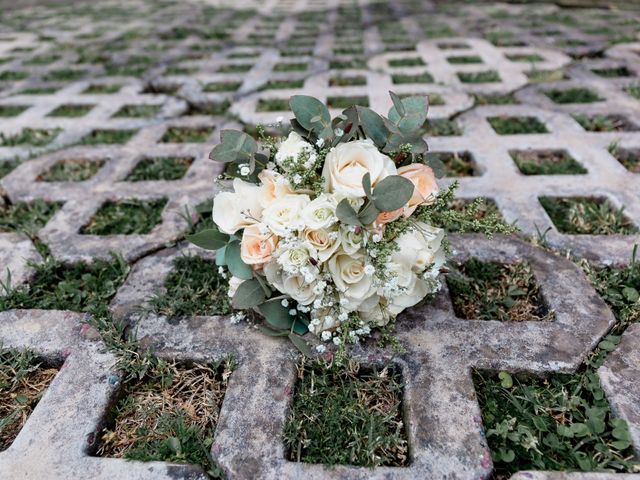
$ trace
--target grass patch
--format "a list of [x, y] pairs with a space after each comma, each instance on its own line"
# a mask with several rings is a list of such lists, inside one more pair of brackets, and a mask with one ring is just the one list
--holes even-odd
[[624, 88], [624, 91], [631, 96], [637, 99], [640, 99], [640, 83], [636, 83], [628, 86]]
[[110, 201], [103, 204], [90, 221], [81, 230], [81, 234], [98, 235], [112, 235], [119, 234], [123, 235], [138, 234], [148, 234], [161, 220], [162, 211], [167, 202], [166, 198], [148, 201], [136, 200], [124, 200], [116, 202]]
[[541, 62], [545, 60], [543, 57], [537, 54], [507, 54], [506, 56], [510, 61], [521, 62]]
[[408, 67], [423, 66], [427, 64], [419, 57], [414, 57], [410, 58], [393, 59], [389, 60], [388, 65], [395, 68], [398, 67]]
[[329, 66], [330, 69], [340, 70], [341, 69], [366, 69], [367, 65], [365, 60], [357, 58], [347, 60], [334, 60], [330, 61]]
[[84, 116], [88, 113], [93, 109], [94, 105], [70, 104], [64, 104], [66, 105], [61, 105], [56, 108], [47, 115], [51, 117], [80, 117]]
[[304, 80], [269, 80], [265, 85], [259, 89], [262, 90], [288, 89], [295, 89], [302, 88], [304, 84]]
[[229, 65], [224, 65], [219, 68], [216, 72], [223, 73], [243, 73], [249, 71], [253, 66], [253, 64], [227, 64]]
[[[474, 200], [460, 199], [456, 199], [450, 203], [450, 210], [461, 213], [467, 215], [471, 215], [476, 221], [493, 219], [493, 223], [497, 224], [499, 223], [504, 224], [504, 220], [496, 204], [492, 199], [483, 198], [479, 198]], [[469, 231], [468, 226], [462, 224], [454, 219], [440, 218], [436, 226], [443, 228], [452, 233]]]
[[628, 77], [633, 75], [624, 65], [619, 67], [595, 69], [590, 70], [595, 74], [602, 77], [607, 78]]
[[18, 81], [26, 79], [29, 75], [29, 72], [19, 71], [4, 71], [0, 73], [0, 81]]
[[227, 100], [217, 102], [213, 101], [206, 101], [195, 103], [190, 103], [187, 111], [183, 115], [189, 116], [192, 115], [210, 115], [214, 116], [223, 115], [227, 111], [230, 106], [230, 102]]
[[525, 175], [552, 175], [575, 174], [586, 174], [587, 170], [564, 150], [519, 150], [510, 152], [511, 156], [521, 172]]
[[568, 78], [563, 70], [555, 69], [557, 70], [539, 70], [535, 69], [525, 73], [531, 83], [539, 83], [560, 81], [564, 80]]
[[425, 134], [432, 136], [456, 136], [462, 134], [462, 130], [459, 126], [455, 120], [443, 119], [433, 119], [426, 121], [424, 126], [426, 130]]
[[475, 105], [502, 105], [519, 104], [520, 102], [511, 94], [489, 94], [477, 93], [473, 95], [474, 97]]
[[153, 117], [159, 113], [161, 109], [161, 105], [123, 105], [119, 111], [114, 114], [114, 117], [123, 117], [146, 118]]
[[29, 106], [15, 105], [0, 105], [0, 117], [14, 117], [20, 114], [26, 110]]
[[233, 92], [240, 88], [243, 82], [211, 82], [204, 85], [203, 90], [205, 92]]
[[213, 443], [215, 429], [232, 368], [231, 363], [178, 365], [159, 360], [147, 377], [142, 380], [129, 382], [124, 385], [122, 396], [111, 409], [109, 413], [113, 420], [109, 426], [100, 432], [101, 443], [97, 455], [141, 461], [158, 461], [199, 465], [213, 478], [224, 478], [222, 470], [213, 462], [209, 451]]
[[43, 365], [32, 352], [27, 351], [5, 350], [0, 352], [0, 451], [6, 450], [17, 436], [58, 371], [58, 368], [49, 368]]
[[451, 295], [451, 299], [456, 316], [463, 319], [495, 320], [506, 321], [548, 321], [554, 318], [553, 312], [548, 309], [543, 300], [532, 270], [529, 264], [522, 262], [510, 264], [503, 264], [483, 262], [476, 258], [471, 258], [463, 264], [459, 265], [447, 275], [446, 279]]
[[329, 81], [329, 86], [359, 86], [366, 85], [367, 81], [366, 77], [362, 76], [353, 76], [349, 77], [339, 76], [331, 77]]
[[308, 67], [307, 63], [302, 62], [300, 63], [279, 63], [274, 65], [273, 70], [275, 72], [282, 72], [301, 71], [305, 71]]
[[113, 94], [118, 92], [122, 88], [122, 84], [93, 84], [88, 87], [81, 93], [86, 94]]
[[382, 465], [393, 466], [405, 466], [408, 461], [408, 445], [402, 415], [402, 380], [400, 374], [389, 368], [364, 372], [354, 361], [343, 367], [337, 366], [328, 367], [322, 363], [303, 360], [298, 369], [298, 381], [294, 394], [292, 410], [284, 430], [284, 438], [288, 460], [330, 465], [345, 464], [373, 467]]
[[605, 100], [592, 90], [585, 88], [578, 88], [546, 90], [542, 92], [555, 103], [561, 104], [580, 103], [591, 103]]
[[92, 131], [80, 140], [80, 144], [85, 145], [114, 144], [123, 144], [129, 141], [137, 132], [137, 130], [118, 130], [98, 129]]
[[37, 177], [35, 181], [44, 182], [63, 182], [67, 181], [72, 182], [86, 181], [95, 175], [100, 168], [105, 164], [104, 160], [93, 161], [80, 158], [78, 159], [68, 159], [57, 163]]
[[42, 55], [35, 56], [24, 62], [25, 65], [47, 65], [56, 61], [62, 58], [58, 55], [52, 54]]
[[75, 81], [80, 79], [84, 77], [88, 72], [84, 70], [62, 69], [57, 70], [53, 70], [42, 76], [42, 80], [47, 81]]
[[[609, 152], [626, 168], [633, 173], [640, 173], [640, 149], [626, 149], [620, 148], [617, 144], [613, 144], [613, 145], [609, 147]], [[0, 177], [2, 176], [0, 172]]]
[[433, 83], [434, 79], [432, 75], [428, 72], [425, 72], [417, 74], [392, 74], [392, 82], [395, 84], [403, 84], [426, 83]]
[[493, 129], [500, 135], [525, 134], [533, 134], [548, 133], [548, 131], [544, 123], [543, 123], [535, 117], [517, 117], [499, 116], [497, 117], [488, 117], [487, 119]]
[[288, 99], [259, 99], [256, 108], [256, 112], [265, 112], [284, 111], [288, 111], [290, 108]]
[[476, 55], [461, 55], [459, 56], [451, 56], [447, 57], [448, 63], [453, 64], [475, 64], [484, 63], [481, 57]]
[[211, 316], [216, 315], [224, 315], [231, 312], [230, 300], [228, 294], [228, 283], [225, 277], [219, 274], [215, 261], [196, 256], [182, 256], [175, 259], [173, 263], [173, 269], [165, 281], [163, 292], [150, 298], [147, 303], [149, 310], [157, 314], [173, 317], [179, 317], [195, 315]]
[[201, 143], [207, 141], [215, 129], [211, 127], [169, 127], [160, 140], [163, 143]]
[[5, 160], [0, 160], [0, 179], [7, 175], [15, 169], [20, 163], [20, 161], [16, 159], [8, 160], [10, 159], [3, 159]]
[[0, 146], [11, 147], [15, 146], [28, 145], [39, 147], [51, 143], [61, 130], [59, 129], [38, 129], [24, 128], [21, 132], [14, 135], [6, 135], [0, 132]]
[[133, 170], [124, 180], [134, 182], [138, 181], [177, 180], [183, 178], [193, 161], [193, 157], [158, 157], [154, 158], [145, 158], [138, 162]]
[[605, 115], [599, 114], [590, 116], [583, 114], [573, 114], [572, 116], [586, 131], [597, 132], [607, 132], [630, 131], [636, 130], [636, 128], [625, 118], [619, 115]]
[[560, 233], [569, 234], [587, 234], [594, 235], [627, 234], [637, 233], [637, 229], [623, 213], [624, 208], [615, 209], [606, 198], [569, 197], [540, 197], [539, 201]]
[[369, 101], [368, 96], [349, 96], [345, 97], [339, 96], [332, 96], [327, 98], [327, 106], [330, 108], [341, 108], [345, 109], [352, 106], [356, 105], [365, 107], [369, 107]]
[[112, 260], [96, 259], [90, 264], [80, 263], [68, 264], [51, 259], [41, 264], [36, 265], [33, 278], [28, 285], [22, 285], [14, 289], [5, 290], [4, 295], [0, 296], [0, 311], [11, 309], [26, 309], [69, 310], [79, 312], [91, 312], [100, 307], [104, 308], [115, 294], [127, 275], [129, 268], [126, 262], [120, 257], [113, 256]]
[[434, 157], [445, 165], [445, 176], [450, 177], [474, 176], [474, 163], [472, 155], [466, 151], [461, 152], [429, 152], [427, 156]]
[[444, 50], [449, 50], [468, 49], [470, 48], [468, 44], [455, 42], [443, 42], [437, 44], [438, 48]]
[[56, 86], [44, 86], [40, 87], [32, 87], [24, 89], [18, 92], [18, 94], [25, 95], [46, 95], [55, 93], [61, 88]]
[[486, 83], [497, 82], [502, 81], [497, 71], [491, 70], [486, 71], [478, 72], [458, 72], [457, 75], [461, 82], [466, 83]]

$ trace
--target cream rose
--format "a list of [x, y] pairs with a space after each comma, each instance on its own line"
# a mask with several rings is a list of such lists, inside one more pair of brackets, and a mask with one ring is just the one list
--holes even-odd
[[398, 175], [405, 177], [414, 184], [414, 189], [413, 194], [405, 208], [404, 214], [407, 218], [412, 214], [419, 205], [426, 204], [430, 204], [434, 201], [439, 189], [432, 169], [424, 164], [415, 163], [407, 166], [401, 167], [397, 170]]
[[302, 237], [316, 249], [320, 262], [325, 262], [337, 249], [341, 243], [339, 234], [337, 230], [330, 230], [322, 229], [314, 230], [306, 228], [302, 233]]
[[444, 262], [444, 252], [442, 248], [442, 241], [444, 237], [444, 230], [427, 224], [422, 222], [417, 222], [415, 226], [412, 230], [405, 233], [397, 239], [398, 250], [391, 255], [391, 261], [404, 265], [416, 272], [422, 272], [429, 266], [434, 264], [439, 268]]
[[304, 267], [308, 267], [312, 258], [315, 259], [317, 256], [317, 251], [310, 242], [302, 241], [299, 240], [294, 243], [285, 245], [277, 258], [278, 263], [280, 264], [285, 272], [294, 273], [298, 273]]
[[228, 234], [232, 234], [241, 229], [259, 222], [262, 216], [262, 208], [260, 200], [262, 194], [261, 187], [236, 178], [233, 182], [233, 192], [221, 192], [216, 195], [213, 202], [212, 219], [221, 231]]
[[327, 263], [327, 267], [336, 287], [346, 301], [343, 307], [348, 311], [356, 310], [363, 301], [375, 293], [375, 289], [372, 276], [365, 273], [365, 256], [363, 252], [358, 252], [351, 254], [341, 251], [332, 256]]
[[304, 227], [301, 216], [304, 208], [309, 204], [310, 200], [308, 195], [288, 194], [276, 199], [263, 210], [263, 222], [270, 228], [272, 232], [282, 237], [286, 236], [293, 231], [300, 230]]
[[290, 188], [289, 183], [285, 177], [278, 173], [271, 170], [265, 169], [258, 174], [258, 177], [262, 185], [262, 193], [260, 200], [262, 207], [265, 207], [272, 203], [275, 199], [280, 198], [288, 194], [292, 194], [293, 190]]
[[314, 152], [313, 146], [304, 140], [299, 134], [292, 130], [286, 140], [279, 145], [275, 157], [276, 162], [279, 166], [284, 161], [289, 158], [297, 159], [300, 154], [307, 151], [309, 153]]
[[364, 197], [365, 193], [362, 184], [362, 180], [366, 173], [370, 174], [372, 187], [387, 176], [396, 174], [396, 167], [391, 159], [379, 152], [371, 140], [360, 140], [340, 144], [332, 149], [326, 156], [322, 174], [325, 181], [325, 191], [332, 192], [348, 197]]
[[299, 303], [305, 305], [313, 303], [317, 296], [314, 292], [315, 282], [306, 282], [304, 275], [300, 274], [292, 275], [283, 272], [277, 262], [272, 261], [265, 264], [264, 269], [265, 276], [270, 285], [274, 286], [277, 290], [284, 294], [288, 295]]
[[278, 243], [278, 237], [270, 232], [263, 224], [254, 224], [244, 229], [241, 244], [241, 257], [244, 262], [249, 265], [261, 265], [269, 261]]
[[356, 252], [366, 245], [366, 230], [361, 228], [358, 230], [351, 226], [341, 225], [339, 230], [340, 242], [343, 249], [347, 254], [352, 254]]
[[315, 230], [327, 228], [337, 222], [336, 212], [337, 202], [335, 197], [325, 194], [321, 194], [307, 205], [302, 212], [302, 217], [305, 227]]

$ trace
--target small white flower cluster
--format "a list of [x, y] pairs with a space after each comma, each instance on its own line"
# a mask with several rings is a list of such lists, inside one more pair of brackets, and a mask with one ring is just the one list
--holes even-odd
[[[416, 304], [428, 294], [440, 289], [439, 271], [444, 262], [443, 230], [414, 220], [398, 238], [385, 238], [386, 225], [397, 220], [407, 221], [419, 205], [424, 204], [438, 192], [430, 167], [416, 164], [399, 168], [369, 140], [359, 140], [342, 143], [321, 154], [322, 140], [313, 145], [293, 131], [279, 146], [269, 167], [259, 172], [257, 185], [235, 178], [232, 192], [221, 192], [214, 198], [213, 219], [223, 233], [241, 235], [241, 259], [276, 292], [274, 296], [285, 295], [280, 304], [293, 316], [309, 316], [309, 330], [325, 341], [338, 345], [346, 338], [353, 343], [370, 334], [372, 328], [384, 325], [406, 308]], [[356, 226], [340, 222], [336, 212], [338, 204], [346, 198], [356, 211], [367, 201], [361, 179], [368, 172], [373, 186], [389, 175], [401, 175], [415, 183], [414, 194], [405, 207], [393, 212], [383, 212], [370, 225]], [[289, 175], [293, 166], [309, 170], [323, 180], [322, 192], [298, 188], [297, 177]], [[232, 296], [242, 280], [231, 276], [229, 292]], [[345, 324], [358, 326], [346, 332], [340, 330]], [[324, 351], [325, 345], [319, 345], [317, 351]], [[389, 253], [389, 242], [396, 246]], [[235, 314], [234, 321], [243, 319]]]

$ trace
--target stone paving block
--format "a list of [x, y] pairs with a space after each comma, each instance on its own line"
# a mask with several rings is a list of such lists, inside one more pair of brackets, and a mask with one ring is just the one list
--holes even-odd
[[221, 412], [212, 454], [233, 478], [484, 478], [491, 470], [491, 458], [483, 435], [479, 409], [471, 377], [471, 367], [538, 374], [574, 371], [616, 320], [576, 265], [519, 241], [506, 238], [490, 241], [474, 236], [453, 237], [456, 261], [463, 261], [473, 255], [487, 261], [508, 262], [527, 260], [532, 267], [546, 303], [557, 315], [552, 322], [509, 322], [456, 319], [446, 287], [434, 303], [404, 313], [398, 320], [398, 335], [408, 352], [399, 356], [376, 348], [358, 347], [351, 352], [363, 364], [396, 364], [401, 371], [405, 383], [404, 400], [411, 456], [410, 466], [403, 468], [381, 467], [373, 470], [349, 466], [328, 467], [286, 461], [283, 444], [272, 439], [280, 437], [294, 390], [296, 353], [287, 343], [265, 336], [251, 326], [231, 324], [226, 316], [169, 319], [152, 314], [138, 315], [140, 304], [152, 294], [159, 292], [175, 258], [187, 252], [198, 252], [192, 246], [146, 257], [137, 264], [110, 306], [116, 317], [137, 321], [136, 329], [142, 344], [161, 355], [182, 360], [214, 360], [233, 355], [238, 365], [231, 378]]
[[38, 252], [32, 242], [26, 235], [9, 232], [10, 233], [0, 233], [0, 294], [2, 294], [2, 285], [9, 286], [14, 286], [22, 284], [30, 278], [32, 270], [28, 263], [32, 262], [37, 263], [42, 261], [42, 257]]

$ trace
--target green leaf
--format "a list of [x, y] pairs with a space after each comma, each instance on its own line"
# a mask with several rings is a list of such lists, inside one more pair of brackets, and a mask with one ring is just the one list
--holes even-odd
[[589, 429], [586, 424], [582, 423], [572, 423], [569, 428], [575, 437], [583, 437], [589, 435]]
[[167, 439], [168, 445], [175, 454], [180, 454], [182, 451], [182, 449], [180, 440], [176, 437], [170, 437]]
[[508, 372], [502, 371], [498, 374], [498, 376], [501, 381], [501, 386], [504, 388], [511, 388], [513, 385], [513, 381], [512, 377]]
[[236, 240], [227, 245], [225, 255], [225, 259], [230, 272], [234, 276], [246, 280], [253, 278], [253, 270], [249, 265], [245, 264], [241, 257], [240, 248], [240, 242]]
[[389, 112], [388, 117], [391, 122], [398, 127], [401, 132], [406, 135], [415, 135], [423, 126], [427, 118], [428, 106], [428, 101], [427, 97], [421, 96], [412, 96], [401, 99], [402, 110], [398, 109], [398, 104], [394, 101], [394, 106]]
[[445, 175], [446, 171], [446, 167], [445, 165], [436, 154], [432, 153], [427, 153], [425, 156], [425, 164], [430, 167], [433, 171], [436, 178], [441, 178]]
[[331, 123], [331, 117], [328, 109], [321, 101], [313, 97], [304, 95], [297, 95], [292, 97], [289, 102], [291, 109], [300, 125], [307, 130], [312, 131], [323, 138], [327, 138], [327, 134], [330, 137], [332, 132]]
[[625, 287], [622, 291], [623, 296], [627, 299], [627, 301], [634, 303], [639, 301], [640, 299], [640, 295], [638, 291], [634, 288], [632, 287]]
[[250, 161], [253, 155], [257, 152], [258, 146], [255, 140], [251, 137], [243, 132], [235, 130], [223, 130], [221, 133], [221, 143], [216, 146], [211, 152], [209, 158], [213, 160], [226, 163], [238, 161], [245, 162]]
[[369, 171], [363, 177], [362, 182], [363, 188], [366, 195], [368, 199], [372, 199], [371, 179]]
[[225, 256], [226, 250], [226, 246], [217, 250], [215, 258], [216, 265], [221, 266], [225, 266], [226, 264]]
[[284, 337], [289, 335], [289, 331], [278, 330], [274, 330], [270, 328], [263, 325], [261, 325], [257, 328], [264, 334], [274, 337]]
[[29, 398], [25, 395], [23, 394], [19, 394], [15, 396], [15, 401], [20, 404], [26, 404], [29, 402]]
[[299, 336], [291, 333], [287, 336], [290, 340], [303, 355], [308, 357], [313, 356], [308, 344]]
[[358, 218], [360, 222], [364, 225], [368, 225], [374, 222], [377, 217], [380, 213], [380, 212], [375, 206], [372, 202], [368, 202], [365, 206], [358, 214]]
[[395, 110], [397, 114], [401, 116], [405, 114], [404, 104], [403, 106], [402, 100], [398, 95], [393, 92], [390, 91], [389, 93], [392, 100], [394, 106], [392, 108], [389, 113], [388, 117], [390, 117], [391, 110]]
[[616, 348], [616, 344], [612, 342], [607, 340], [602, 340], [598, 345], [598, 347], [608, 352], [613, 352]]
[[510, 450], [501, 450], [500, 453], [500, 457], [503, 462], [508, 463], [512, 462], [515, 458], [515, 453], [513, 450], [509, 449]]
[[215, 229], [207, 229], [191, 235], [186, 235], [186, 240], [195, 245], [206, 250], [217, 250], [224, 247], [228, 243], [230, 236]]
[[398, 175], [391, 175], [380, 181], [375, 187], [373, 191], [373, 202], [377, 209], [384, 212], [394, 211], [406, 205], [413, 194], [414, 186], [410, 180]]
[[295, 318], [289, 314], [289, 308], [283, 307], [280, 300], [271, 300], [264, 303], [258, 307], [259, 312], [263, 315], [268, 324], [272, 327], [281, 330], [289, 330]]
[[232, 306], [237, 309], [246, 309], [255, 307], [263, 303], [266, 297], [260, 283], [255, 279], [245, 281], [239, 285], [232, 299]]
[[390, 134], [389, 130], [386, 127], [383, 118], [371, 109], [366, 107], [357, 107], [359, 117], [366, 135], [380, 148], [384, 147]]
[[350, 225], [361, 225], [361, 223], [356, 212], [351, 205], [346, 197], [338, 203], [336, 210], [336, 215], [341, 222]]

